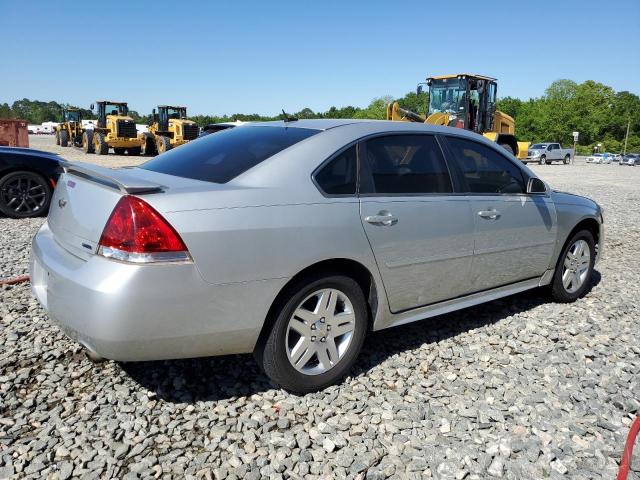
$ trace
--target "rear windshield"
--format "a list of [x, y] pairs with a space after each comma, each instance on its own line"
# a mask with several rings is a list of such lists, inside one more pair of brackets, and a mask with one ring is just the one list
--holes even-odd
[[226, 183], [270, 157], [295, 144], [319, 132], [319, 130], [300, 128], [261, 126], [242, 126], [221, 131], [213, 135], [208, 135], [171, 150], [141, 165], [140, 168], [171, 175], [216, 183]]

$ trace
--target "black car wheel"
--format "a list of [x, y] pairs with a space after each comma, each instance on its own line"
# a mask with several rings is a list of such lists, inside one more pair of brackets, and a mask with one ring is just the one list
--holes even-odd
[[52, 189], [47, 180], [40, 175], [32, 172], [25, 171], [11, 172], [0, 179], [0, 211], [7, 216], [13, 218], [23, 218], [39, 216], [45, 214], [48, 210], [52, 194]]

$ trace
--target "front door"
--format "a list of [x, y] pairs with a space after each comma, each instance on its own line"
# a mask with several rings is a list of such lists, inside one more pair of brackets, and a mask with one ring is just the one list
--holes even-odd
[[511, 160], [495, 149], [475, 141], [456, 137], [447, 137], [447, 143], [465, 184], [476, 225], [474, 255], [470, 279], [473, 291], [479, 291], [541, 276], [549, 267], [556, 239], [557, 225], [555, 206], [547, 195], [526, 194], [526, 184], [523, 170]]
[[469, 277], [473, 252], [473, 239], [474, 221], [467, 197], [454, 197], [450, 174], [437, 141], [433, 135], [389, 135], [368, 140], [361, 148], [361, 212], [362, 224], [370, 243], [380, 271], [392, 312], [402, 311], [463, 295], [470, 290]]

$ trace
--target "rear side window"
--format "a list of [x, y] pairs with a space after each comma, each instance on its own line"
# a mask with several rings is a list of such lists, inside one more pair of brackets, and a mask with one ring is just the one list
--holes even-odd
[[303, 140], [319, 132], [318, 130], [299, 128], [263, 126], [242, 126], [218, 132], [214, 135], [209, 135], [167, 152], [141, 165], [144, 169], [176, 176], [217, 183], [226, 183], [270, 157]]
[[367, 193], [396, 194], [452, 193], [452, 184], [448, 169], [439, 146], [433, 136], [423, 135], [395, 135], [383, 137], [377, 137], [366, 142], [366, 161], [372, 177], [374, 192], [364, 192]]
[[356, 146], [350, 147], [338, 155], [321, 169], [314, 177], [318, 185], [323, 192], [330, 195], [347, 195], [356, 193], [357, 165]]
[[455, 137], [447, 137], [447, 141], [453, 154], [454, 159], [461, 170], [467, 185], [467, 191], [473, 193], [497, 194], [504, 193], [525, 193], [525, 183], [521, 170], [505, 157], [492, 148], [474, 141]]

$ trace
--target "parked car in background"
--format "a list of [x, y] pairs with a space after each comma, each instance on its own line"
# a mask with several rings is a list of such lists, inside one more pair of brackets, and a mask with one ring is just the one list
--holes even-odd
[[326, 119], [253, 124], [218, 132], [165, 153], [135, 168], [114, 169], [69, 162], [57, 186], [50, 215], [32, 241], [31, 284], [34, 294], [62, 329], [96, 356], [125, 361], [151, 360], [253, 352], [265, 372], [279, 385], [297, 392], [315, 391], [338, 381], [353, 367], [367, 332], [401, 325], [546, 285], [553, 300], [573, 302], [586, 292], [596, 260], [603, 250], [603, 222], [601, 208], [589, 198], [553, 191], [529, 169], [495, 142], [463, 129], [417, 123]]
[[561, 161], [565, 164], [570, 163], [573, 153], [573, 149], [569, 148], [562, 148], [559, 143], [537, 143], [530, 146], [526, 158], [521, 160], [525, 163], [530, 162], [536, 162], [540, 164], [550, 164], [555, 161]]
[[605, 163], [604, 159], [604, 155], [600, 153], [596, 153], [591, 155], [586, 158], [586, 163], [600, 164]]
[[48, 211], [53, 190], [62, 171], [60, 164], [61, 159], [56, 154], [27, 148], [7, 147], [0, 147], [0, 213], [13, 218], [24, 218], [45, 215]]
[[627, 154], [623, 156], [621, 162], [620, 160], [620, 165], [626, 165], [633, 166], [640, 165], [640, 154], [636, 154], [632, 153], [631, 154]]

